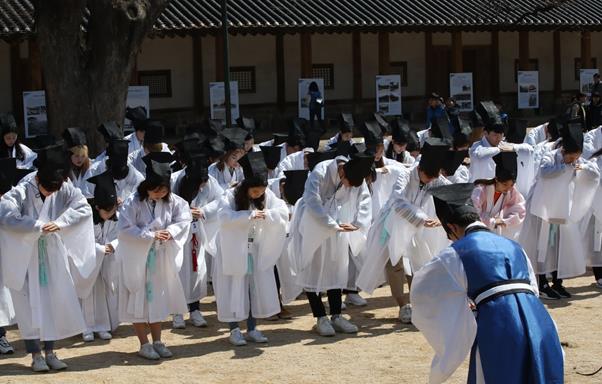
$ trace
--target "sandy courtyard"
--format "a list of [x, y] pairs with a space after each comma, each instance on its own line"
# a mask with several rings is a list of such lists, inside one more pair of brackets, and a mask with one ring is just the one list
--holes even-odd
[[[397, 312], [389, 295], [388, 286], [378, 290], [364, 309], [351, 308], [345, 312], [361, 327], [358, 335], [323, 338], [309, 331], [314, 323], [306, 302], [298, 301], [289, 306], [296, 318], [287, 322], [273, 322], [260, 321], [259, 327], [270, 340], [269, 344], [234, 348], [226, 341], [227, 327], [217, 322], [214, 304], [211, 299], [204, 301], [202, 308], [210, 326], [205, 329], [197, 329], [190, 326], [185, 330], [172, 331], [170, 322], [164, 323], [164, 340], [174, 353], [174, 358], [151, 363], [135, 355], [139, 346], [130, 326], [123, 326], [118, 329], [112, 342], [97, 341], [84, 344], [79, 336], [60, 342], [59, 356], [69, 364], [69, 370], [62, 373], [32, 374], [29, 368], [30, 357], [25, 354], [23, 344], [14, 328], [9, 329], [8, 338], [17, 349], [16, 354], [0, 357], [0, 382], [7, 383], [282, 383], [426, 383], [432, 351], [415, 327], [403, 325], [396, 320]], [[567, 285], [575, 297], [569, 301], [560, 301], [548, 306], [559, 328], [566, 355], [566, 383], [602, 383], [602, 372], [593, 377], [578, 376], [575, 371], [590, 372], [602, 365], [602, 292], [595, 289], [592, 276], [567, 281]], [[448, 382], [453, 383], [464, 383], [468, 367], [465, 363]]]

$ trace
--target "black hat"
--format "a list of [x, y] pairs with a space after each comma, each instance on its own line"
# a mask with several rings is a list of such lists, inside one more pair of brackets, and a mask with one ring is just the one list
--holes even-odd
[[332, 151], [320, 152], [315, 152], [307, 153], [308, 167], [311, 172], [314, 169], [317, 164], [323, 161], [330, 160], [334, 159], [337, 155], [336, 150], [330, 150]]
[[506, 128], [501, 119], [500, 115], [499, 110], [493, 101], [482, 101], [476, 105], [477, 112], [483, 120], [484, 126], [487, 131], [493, 131], [497, 133], [505, 133]]
[[411, 129], [407, 120], [400, 118], [396, 118], [390, 123], [392, 134], [392, 140], [397, 143], [409, 143], [409, 137]]
[[343, 133], [348, 133], [353, 132], [353, 129], [355, 125], [353, 117], [354, 116], [350, 113], [341, 113], [339, 117], [339, 122], [338, 120], [339, 127], [339, 131]]
[[53, 145], [38, 149], [35, 150], [37, 154], [37, 158], [35, 159], [33, 164], [37, 167], [39, 173], [42, 169], [51, 170], [64, 170], [68, 167], [67, 160], [66, 152], [64, 150], [63, 146], [59, 144]]
[[496, 165], [496, 169], [495, 174], [497, 179], [501, 181], [513, 180], [517, 180], [517, 154], [514, 152], [502, 152], [493, 157], [493, 159]]
[[517, 144], [523, 143], [528, 125], [528, 121], [521, 119], [509, 119], [509, 127], [508, 132], [506, 136], [506, 141]]
[[409, 132], [407, 146], [406, 150], [410, 152], [420, 150], [421, 145], [420, 140], [417, 133], [415, 131], [411, 130]]
[[140, 131], [144, 131], [146, 128], [143, 123], [148, 119], [147, 114], [147, 109], [143, 106], [139, 106], [132, 108], [126, 107], [125, 117], [130, 120], [135, 130]]
[[481, 115], [475, 110], [470, 113], [470, 116], [472, 125], [474, 128], [483, 127], [485, 126], [485, 124]]
[[438, 174], [439, 170], [443, 167], [450, 145], [447, 141], [437, 138], [429, 137], [431, 138], [427, 138], [421, 150], [422, 155], [420, 159], [419, 167], [430, 175]]
[[164, 129], [163, 125], [160, 121], [156, 120], [152, 120], [148, 119], [143, 124], [145, 133], [144, 138], [144, 144], [158, 144], [163, 142]]
[[559, 121], [562, 121], [558, 118], [551, 118], [548, 123], [547, 127], [546, 128], [547, 132], [550, 137], [551, 140], [554, 141], [558, 140], [560, 137], [560, 132]]
[[583, 125], [581, 119], [576, 119], [565, 122], [561, 133], [562, 139], [562, 146], [568, 153], [583, 152], [583, 143], [584, 139], [583, 132]]
[[267, 180], [268, 170], [264, 157], [263, 152], [249, 152], [238, 161], [240, 165], [243, 169], [245, 179], [250, 179], [256, 177], [261, 177]]
[[200, 132], [209, 137], [214, 137], [220, 134], [224, 127], [224, 121], [220, 119], [212, 119], [208, 120], [204, 120], [200, 127]]
[[374, 118], [374, 119], [378, 124], [380, 127], [383, 134], [383, 135], [390, 131], [389, 130], [389, 124], [388, 122], [382, 114], [378, 112], [377, 112], [373, 114]]
[[288, 139], [290, 140], [291, 138], [300, 139], [304, 138], [305, 136], [306, 129], [308, 122], [306, 119], [302, 118], [294, 118], [291, 120], [291, 124], [289, 128]]
[[13, 115], [9, 113], [0, 113], [0, 126], [1, 134], [4, 135], [10, 133], [17, 133], [17, 124]]
[[278, 146], [283, 143], [287, 142], [288, 136], [288, 134], [280, 133], [274, 133], [273, 136], [273, 146]]
[[208, 159], [206, 155], [202, 154], [194, 154], [189, 160], [189, 162], [185, 169], [185, 173], [188, 178], [194, 180], [204, 180], [208, 179]]
[[453, 139], [454, 147], [460, 147], [468, 144], [472, 135], [472, 127], [469, 121], [459, 117], [452, 121], [455, 127], [455, 131], [453, 135]]
[[0, 161], [0, 194], [3, 194], [9, 191], [15, 183], [16, 173], [17, 169], [16, 166], [16, 158], [2, 158]]
[[65, 141], [66, 148], [70, 148], [78, 146], [82, 146], [87, 144], [86, 135], [82, 130], [78, 128], [72, 127], [73, 128], [68, 128], [64, 131], [62, 136]]
[[380, 126], [378, 122], [374, 121], [366, 121], [362, 127], [362, 134], [364, 137], [364, 141], [368, 149], [374, 150], [378, 144], [383, 144], [383, 133]]
[[45, 135], [38, 135], [33, 138], [32, 145], [35, 149], [40, 149], [55, 145], [62, 144], [61, 140], [56, 141], [58, 140], [53, 135], [47, 134], [43, 134]]
[[106, 143], [108, 143], [114, 140], [118, 140], [123, 139], [123, 133], [120, 127], [116, 122], [112, 121], [108, 121], [101, 124], [97, 129], [102, 135]]
[[429, 191], [433, 197], [437, 217], [438, 217], [446, 231], [449, 231], [446, 225], [453, 216], [468, 213], [478, 213], [473, 204], [471, 196], [475, 186], [471, 183], [459, 183], [457, 184], [446, 185], [433, 188]]
[[107, 149], [107, 155], [110, 160], [110, 165], [114, 176], [123, 175], [128, 167], [127, 160], [128, 162], [128, 157], [129, 141], [125, 140], [114, 140], [109, 143], [109, 147]]
[[112, 174], [110, 170], [109, 170], [102, 173], [86, 180], [90, 183], [95, 184], [94, 195], [94, 203], [100, 207], [111, 207], [117, 205], [117, 194], [114, 179]]
[[298, 200], [303, 196], [305, 184], [308, 177], [309, 172], [306, 170], [293, 170], [289, 171], [283, 171], [286, 179], [284, 186], [284, 196], [287, 202], [292, 205], [295, 205]]
[[453, 176], [459, 167], [463, 162], [465, 158], [469, 157], [468, 150], [462, 150], [460, 151], [448, 151], [445, 153], [445, 157], [442, 168], [445, 172], [448, 177]]
[[365, 152], [374, 155], [376, 150], [375, 147], [369, 147], [364, 143], [354, 143], [352, 144], [349, 152], [342, 155], [349, 156], [356, 153], [363, 153]]
[[275, 170], [278, 165], [280, 161], [282, 148], [277, 146], [260, 146], [261, 151], [263, 154], [267, 168], [270, 170]]
[[335, 156], [348, 156], [351, 154], [355, 152], [354, 147], [354, 145], [350, 142], [352, 141], [339, 141], [336, 146], [333, 150], [335, 154]]
[[255, 119], [241, 116], [237, 119], [237, 123], [239, 127], [247, 131], [247, 135], [246, 140], [250, 140], [254, 135], [254, 133], [256, 129], [256, 124]]
[[205, 145], [208, 150], [209, 155], [213, 158], [217, 158], [221, 156], [225, 153], [225, 145], [224, 140], [222, 136], [217, 136], [209, 139], [205, 141]]
[[434, 92], [433, 92], [429, 95], [429, 99], [436, 99], [442, 101], [443, 101], [443, 97], [441, 97], [438, 93]]
[[369, 154], [363, 153], [358, 153], [352, 155], [350, 160], [344, 164], [343, 168], [345, 173], [345, 178], [348, 179], [352, 186], [356, 187], [360, 187], [365, 178], [371, 174], [372, 169], [374, 162], [374, 156]]
[[174, 160], [172, 155], [167, 152], [151, 152], [142, 158], [142, 159], [146, 165], [146, 179], [150, 181], [153, 184], [157, 184], [170, 185], [170, 180], [172, 171], [170, 165], [170, 163]]
[[450, 122], [447, 114], [442, 115], [431, 121], [430, 134], [431, 137], [439, 138], [451, 141], [453, 137], [450, 131]]
[[189, 163], [191, 157], [195, 155], [203, 152], [203, 147], [198, 135], [197, 133], [196, 136], [190, 136], [179, 142], [175, 146], [178, 159], [187, 164]]
[[248, 133], [246, 130], [239, 128], [227, 128], [222, 131], [222, 135], [225, 139], [224, 141], [226, 150], [233, 150], [240, 149], [244, 148], [244, 144]]

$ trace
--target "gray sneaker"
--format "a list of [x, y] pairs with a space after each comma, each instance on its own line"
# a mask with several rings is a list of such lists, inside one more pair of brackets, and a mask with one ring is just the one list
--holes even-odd
[[247, 345], [247, 342], [244, 337], [240, 329], [241, 328], [236, 328], [230, 331], [229, 341], [230, 343], [231, 344], [235, 346], [243, 346]]
[[153, 348], [161, 358], [169, 358], [173, 356], [172, 352], [166, 347], [164, 343], [160, 341], [157, 341], [153, 343]]
[[34, 357], [31, 365], [33, 372], [46, 372], [50, 371], [50, 369], [44, 358], [41, 354], [40, 354]]
[[332, 316], [331, 321], [333, 328], [338, 332], [349, 334], [357, 333], [358, 329], [356, 325], [352, 324], [352, 323], [341, 316], [339, 315], [334, 315], [336, 316]]
[[317, 319], [317, 323], [315, 327], [315, 328], [317, 332], [320, 336], [329, 337], [334, 336], [336, 333], [331, 323], [326, 316], [324, 316]]
[[14, 353], [14, 349], [13, 348], [8, 341], [5, 336], [1, 336], [3, 337], [0, 337], [0, 354], [10, 354]]
[[160, 355], [158, 354], [150, 343], [146, 343], [140, 347], [140, 350], [138, 351], [138, 355], [146, 359], [151, 360], [158, 360], [160, 359]]
[[68, 368], [67, 364], [62, 361], [58, 359], [57, 355], [54, 353], [47, 353], [45, 359], [47, 365], [53, 370], [63, 370]]

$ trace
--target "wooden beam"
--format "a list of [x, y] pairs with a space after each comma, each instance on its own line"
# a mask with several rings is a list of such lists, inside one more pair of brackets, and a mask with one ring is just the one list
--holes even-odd
[[432, 32], [428, 31], [425, 34], [425, 86], [426, 84], [425, 94], [430, 94], [433, 89], [433, 76], [432, 78], [433, 70], [433, 45]]
[[362, 54], [361, 39], [361, 35], [359, 31], [354, 31], [352, 34], [352, 62], [353, 84], [353, 97], [354, 101], [360, 101], [362, 98]]
[[379, 75], [390, 75], [390, 41], [388, 32], [378, 32], [378, 53]]
[[203, 73], [203, 64], [202, 60], [203, 56], [202, 49], [202, 40], [201, 36], [197, 34], [192, 37], [193, 69], [193, 79], [194, 101], [194, 112], [198, 115], [203, 115], [204, 111], [204, 96]]
[[311, 33], [307, 32], [302, 32], [300, 35], [301, 62], [301, 77], [306, 78], [312, 77], [312, 54]]
[[23, 122], [23, 107], [22, 94], [24, 85], [23, 82], [23, 71], [21, 63], [19, 43], [15, 42], [10, 44], [10, 62], [12, 106], [12, 112], [18, 124]]
[[36, 39], [32, 39], [28, 41], [29, 55], [29, 66], [31, 78], [29, 86], [30, 90], [41, 90], [44, 88], [43, 83], [42, 70], [40, 53], [38, 45]]
[[219, 33], [215, 35], [215, 81], [219, 82], [220, 81], [224, 81], [225, 74], [224, 73], [224, 41], [223, 36]]
[[561, 62], [562, 64], [561, 55], [561, 46], [560, 31], [557, 30], [553, 32], [553, 55], [554, 91], [554, 95], [555, 99], [559, 99], [562, 94], [562, 73]]
[[499, 99], [500, 93], [500, 70], [499, 61], [500, 57], [499, 50], [499, 31], [491, 31], [491, 65], [492, 73], [491, 80], [492, 92], [495, 99]]
[[519, 70], [523, 70], [527, 71], [530, 70], [530, 65], [529, 58], [530, 60], [529, 37], [529, 31], [519, 31]]
[[275, 41], [276, 47], [275, 46], [276, 62], [276, 71], [277, 93], [277, 104], [278, 108], [282, 113], [285, 109], [286, 103], [286, 82], [285, 71], [284, 48], [284, 37], [282, 34], [278, 34]]
[[452, 42], [451, 53], [452, 59], [451, 68], [453, 73], [459, 73], [463, 72], [463, 52], [462, 35], [462, 31], [452, 31]]
[[135, 58], [130, 77], [130, 85], [137, 85], [139, 84], [138, 71], [137, 62], [138, 56], [135, 57], [137, 58]]
[[581, 68], [588, 69], [593, 66], [592, 62], [591, 43], [591, 33], [588, 31], [581, 31], [581, 64], [582, 62]]

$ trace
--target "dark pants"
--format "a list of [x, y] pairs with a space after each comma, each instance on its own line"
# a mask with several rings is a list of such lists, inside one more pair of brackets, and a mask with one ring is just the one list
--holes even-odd
[[602, 279], [602, 267], [592, 267], [593, 271], [596, 281]]
[[[38, 339], [32, 339], [28, 340], [24, 340], [25, 344], [26, 352], [29, 353], [40, 353], [41, 351], [40, 344], [40, 340]], [[48, 352], [49, 351], [53, 351], [54, 349], [54, 341], [45, 341], [44, 344], [44, 351]]]
[[[541, 289], [549, 285], [545, 274], [540, 274], [539, 276], [538, 274], [539, 284], [539, 288]], [[553, 285], [555, 285], [562, 286], [563, 280], [557, 278], [557, 273], [556, 271], [551, 273], [552, 277], [552, 281]]]
[[6, 330], [2, 327], [0, 327], [0, 338], [3, 337], [7, 336], [6, 335]]
[[198, 301], [192, 303], [188, 303], [188, 309], [190, 313], [196, 310], [200, 311], [200, 302]]
[[[247, 330], [250, 331], [255, 330], [256, 326], [256, 320], [252, 315], [250, 311], [248, 319], [246, 320]], [[227, 324], [229, 324], [229, 328], [231, 331], [239, 327], [239, 323], [237, 322], [231, 322]]]
[[[314, 317], [318, 318], [326, 316], [326, 313], [324, 305], [318, 293], [312, 292], [306, 292], [307, 297]], [[330, 315], [341, 315], [342, 297], [342, 291], [339, 289], [334, 289], [332, 290], [328, 290], [327, 293], [330, 310]]]

